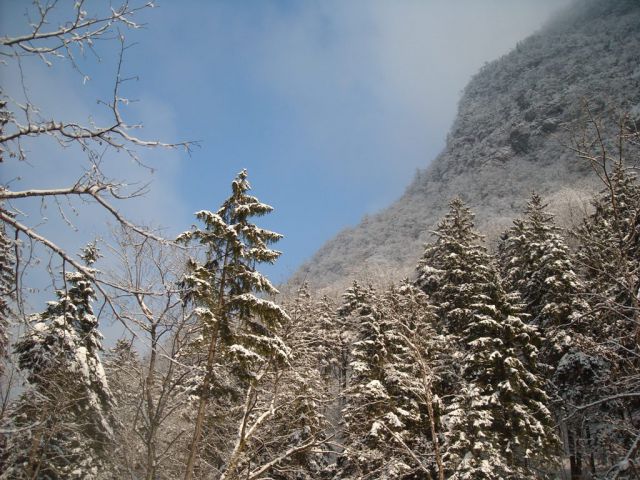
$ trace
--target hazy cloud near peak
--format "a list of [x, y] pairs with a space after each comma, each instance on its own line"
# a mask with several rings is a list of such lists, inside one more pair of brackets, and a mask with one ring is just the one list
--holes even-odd
[[[146, 125], [140, 134], [147, 138], [203, 141], [190, 159], [177, 152], [146, 151], [141, 156], [157, 170], [153, 176], [120, 156], [112, 164], [115, 178], [152, 182], [149, 195], [123, 207], [135, 218], [156, 225], [168, 225], [172, 233], [189, 227], [193, 211], [214, 207], [227, 193], [229, 181], [238, 170], [247, 166], [258, 196], [277, 208], [269, 226], [287, 235], [280, 246], [285, 253], [279, 271], [290, 273], [338, 230], [383, 207], [401, 194], [417, 168], [425, 168], [440, 150], [452, 122], [461, 90], [481, 65], [509, 51], [520, 40], [539, 28], [552, 11], [565, 5], [567, 0], [479, 0], [435, 1], [329, 0], [320, 2], [267, 1], [261, 2], [215, 1], [160, 2], [160, 8], [145, 13], [146, 29], [128, 33], [128, 40], [139, 43], [125, 57], [126, 75], [140, 75], [140, 81], [126, 85], [127, 95], [140, 101], [128, 107], [128, 118]], [[84, 118], [96, 111], [95, 99], [109, 91], [104, 82], [114, 78], [107, 62], [104, 78], [97, 74], [84, 88], [77, 73], [46, 73], [31, 82], [55, 111]]]
[[[209, 16], [225, 37], [227, 28], [233, 31], [231, 44], [218, 45], [215, 31], [210, 42], [214, 50], [232, 48], [237, 61], [247, 76], [257, 79], [254, 87], [275, 96], [284, 108], [291, 108], [301, 124], [300, 131], [325, 152], [322, 162], [348, 159], [351, 166], [358, 165], [358, 142], [349, 137], [363, 130], [377, 132], [382, 151], [389, 157], [386, 162], [396, 168], [407, 162], [413, 166], [426, 166], [436, 146], [440, 146], [453, 116], [458, 96], [471, 75], [484, 63], [508, 52], [520, 40], [540, 27], [553, 10], [567, 3], [563, 1], [483, 1], [461, 0], [454, 3], [445, 1], [367, 2], [307, 2], [285, 12], [268, 2], [260, 7], [261, 15], [234, 15], [228, 25], [222, 25], [214, 19], [225, 12], [211, 11]], [[401, 158], [392, 152], [404, 141], [415, 144], [420, 135], [426, 140], [415, 147], [421, 150]], [[215, 72], [218, 54], [212, 54], [210, 69]], [[367, 142], [375, 141], [375, 137], [368, 134]]]

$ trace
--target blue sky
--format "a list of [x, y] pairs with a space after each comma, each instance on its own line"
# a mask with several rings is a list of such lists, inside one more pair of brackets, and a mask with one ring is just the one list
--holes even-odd
[[[125, 34], [132, 45], [125, 55], [125, 73], [139, 78], [126, 84], [124, 94], [135, 101], [124, 112], [129, 121], [145, 124], [140, 136], [168, 141], [197, 140], [201, 145], [189, 156], [177, 151], [140, 151], [143, 161], [154, 169], [153, 173], [120, 156], [112, 155], [104, 159], [114, 178], [151, 183], [147, 196], [119, 206], [136, 221], [166, 227], [166, 234], [172, 236], [190, 227], [195, 210], [216, 209], [227, 194], [232, 177], [246, 167], [256, 195], [277, 210], [261, 224], [286, 236], [277, 247], [285, 253], [277, 265], [264, 269], [276, 283], [284, 280], [338, 231], [383, 208], [402, 194], [417, 169], [425, 168], [443, 147], [462, 90], [473, 73], [485, 63], [506, 53], [520, 40], [537, 29], [554, 10], [568, 2], [561, 0], [366, 1], [362, 0], [291, 1], [164, 1], [139, 16], [147, 28]], [[100, 63], [92, 55], [81, 61], [82, 70], [91, 77], [88, 82], [61, 62], [49, 68], [36, 61], [24, 65], [30, 95], [41, 105], [45, 116], [71, 118], [100, 118], [106, 114], [95, 101], [108, 98], [115, 69], [115, 45], [99, 45]], [[3, 168], [3, 177], [15, 189], [37, 186], [60, 186], [74, 179], [82, 162], [79, 152], [63, 151], [41, 140], [30, 143], [30, 163], [9, 162]], [[88, 210], [76, 217], [77, 233], [50, 220], [41, 228], [55, 238], [80, 245], [104, 229], [104, 219]], [[25, 25], [24, 14], [31, 2], [15, 0], [0, 5], [0, 21], [3, 32], [19, 32]], [[0, 67], [4, 90], [20, 98], [15, 68]], [[48, 215], [32, 204], [31, 216]], [[72, 2], [61, 2], [61, 18]]]

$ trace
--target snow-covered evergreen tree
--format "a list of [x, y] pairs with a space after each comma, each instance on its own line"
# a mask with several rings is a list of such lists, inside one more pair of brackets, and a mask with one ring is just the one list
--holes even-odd
[[435, 242], [426, 246], [424, 255], [418, 267], [418, 285], [429, 293], [445, 330], [452, 335], [462, 353], [459, 385], [445, 385], [445, 393], [453, 394], [454, 401], [446, 408], [447, 443], [444, 458], [449, 477], [457, 479], [540, 478], [534, 467], [552, 461], [556, 441], [553, 424], [536, 359], [539, 340], [536, 328], [523, 323], [517, 298], [505, 292], [492, 261], [485, 248], [478, 243], [480, 236], [473, 230], [473, 215], [459, 198], [450, 203], [450, 211], [438, 225]]
[[598, 464], [609, 466], [612, 461], [621, 460], [620, 465], [627, 465], [629, 459], [637, 458], [639, 453], [630, 446], [640, 443], [640, 429], [636, 426], [640, 408], [637, 399], [637, 374], [639, 365], [640, 283], [640, 186], [635, 174], [621, 160], [609, 171], [603, 169], [604, 188], [593, 201], [594, 210], [574, 233], [579, 243], [577, 258], [587, 289], [586, 299], [591, 307], [591, 319], [588, 332], [593, 344], [587, 355], [578, 359], [586, 377], [591, 379], [587, 394], [583, 394], [578, 404], [595, 403], [594, 407], [575, 412], [580, 419], [585, 418], [589, 431], [583, 433], [583, 438], [589, 436], [589, 441], [585, 443], [585, 453], [590, 455], [591, 470], [598, 470]]
[[248, 455], [252, 464], [258, 467], [273, 463], [267, 471], [269, 476], [284, 480], [298, 480], [319, 478], [330, 460], [325, 442], [330, 436], [331, 426], [327, 417], [327, 408], [332, 402], [332, 384], [327, 374], [328, 341], [327, 334], [321, 327], [324, 323], [322, 307], [323, 303], [317, 301], [311, 296], [307, 284], [302, 284], [293, 299], [284, 304], [290, 317], [281, 333], [283, 339], [293, 352], [288, 366], [279, 371], [279, 397], [275, 404], [278, 410], [254, 442]]
[[314, 328], [318, 345], [318, 350], [320, 354], [318, 359], [321, 371], [328, 381], [338, 380], [339, 376], [339, 370], [341, 351], [341, 344], [339, 323], [336, 312], [337, 309], [334, 301], [325, 294], [320, 299], [315, 302], [315, 317]]
[[343, 414], [345, 424], [344, 439], [345, 449], [339, 463], [339, 478], [424, 478], [437, 470], [434, 450], [439, 452], [438, 441], [434, 441], [438, 422], [432, 388], [434, 374], [427, 364], [437, 348], [431, 346], [437, 338], [433, 323], [433, 315], [424, 294], [407, 282], [392, 288], [379, 297], [371, 287], [365, 289], [356, 282], [345, 293], [342, 315], [349, 311], [349, 324], [353, 327], [354, 339], [351, 349], [350, 373]]
[[584, 329], [589, 308], [584, 299], [584, 286], [576, 273], [576, 269], [570, 250], [561, 234], [560, 228], [555, 225], [552, 214], [548, 213], [541, 197], [533, 192], [522, 219], [514, 220], [514, 224], [503, 236], [499, 249], [499, 258], [506, 286], [519, 294], [529, 318], [529, 322], [539, 327], [545, 338], [541, 353], [543, 361], [554, 366], [571, 345], [576, 343], [575, 335]]
[[594, 379], [592, 367], [601, 364], [600, 360], [585, 352], [589, 341], [585, 334], [588, 323], [589, 306], [585, 300], [585, 287], [576, 272], [573, 256], [553, 220], [553, 215], [546, 211], [546, 206], [538, 194], [533, 193], [522, 218], [514, 220], [514, 225], [503, 235], [499, 250], [500, 263], [507, 287], [518, 293], [522, 299], [530, 322], [539, 327], [544, 337], [539, 359], [547, 366], [547, 390], [550, 396], [560, 399], [554, 406], [556, 417], [562, 426], [563, 438], [574, 476], [581, 470], [578, 464], [581, 447], [582, 418], [577, 416], [568, 421], [562, 419], [568, 414], [564, 406], [582, 402], [591, 397]]
[[339, 347], [338, 353], [339, 355], [337, 368], [338, 370], [339, 390], [343, 405], [344, 407], [344, 394], [348, 387], [351, 370], [350, 364], [352, 359], [351, 355], [352, 345], [356, 340], [357, 336], [357, 319], [360, 309], [366, 305], [367, 299], [368, 289], [360, 285], [357, 281], [353, 281], [352, 285], [343, 292], [342, 297], [342, 303], [337, 310], [337, 324]]
[[[345, 406], [343, 410], [345, 444], [345, 450], [340, 460], [341, 478], [360, 478], [382, 468], [388, 459], [380, 447], [386, 443], [389, 435], [381, 421], [387, 412], [385, 407], [391, 399], [382, 382], [384, 375], [384, 364], [387, 352], [380, 323], [379, 299], [372, 287], [364, 288], [356, 282], [343, 294], [343, 305], [339, 310], [339, 314], [348, 320], [353, 333], [353, 342], [350, 353], [350, 361], [347, 388], [343, 393], [345, 397]], [[395, 420], [390, 417], [389, 421]]]
[[[497, 278], [486, 295], [481, 295], [473, 306], [474, 314], [462, 336], [462, 343], [467, 349], [462, 360], [463, 365], [462, 376], [465, 385], [461, 396], [456, 396], [449, 412], [453, 413], [464, 407], [471, 418], [478, 418], [471, 423], [467, 418], [461, 424], [454, 421], [450, 425], [448, 446], [445, 460], [454, 473], [451, 478], [494, 478], [533, 479], [544, 478], [538, 468], [553, 467], [557, 446], [554, 422], [548, 407], [549, 399], [544, 390], [544, 381], [538, 373], [536, 347], [540, 342], [535, 327], [527, 325], [521, 319], [517, 304], [502, 289]], [[491, 464], [490, 474], [485, 468]]]
[[458, 336], [463, 332], [474, 312], [473, 306], [476, 302], [479, 295], [485, 292], [489, 283], [494, 280], [487, 252], [479, 243], [481, 236], [474, 230], [473, 215], [460, 198], [456, 198], [450, 204], [450, 210], [439, 223], [434, 233], [436, 237], [435, 242], [427, 244], [417, 268], [418, 277], [416, 283], [429, 297], [441, 322], [441, 327], [450, 335]]
[[25, 390], [14, 403], [9, 416], [8, 435], [4, 472], [0, 477], [8, 479], [34, 478], [55, 479], [61, 478], [76, 479], [109, 478], [109, 459], [113, 444], [113, 401], [98, 353], [101, 349], [98, 323], [91, 306], [94, 295], [90, 282], [80, 273], [67, 273], [65, 279], [65, 288], [56, 292], [58, 299], [50, 302], [44, 312], [33, 316], [29, 329], [14, 345], [19, 367], [24, 371], [28, 383]]
[[222, 355], [238, 367], [234, 370], [251, 389], [257, 373], [267, 363], [287, 362], [290, 353], [276, 332], [289, 318], [282, 308], [263, 296], [278, 294], [276, 288], [255, 268], [261, 263], [273, 263], [281, 253], [268, 247], [280, 239], [281, 235], [258, 227], [251, 222], [252, 218], [270, 213], [273, 208], [247, 193], [251, 188], [247, 178], [247, 172], [243, 169], [232, 182], [232, 194], [215, 213], [204, 210], [196, 213], [196, 217], [204, 224], [204, 228], [195, 227], [179, 236], [179, 241], [187, 243], [197, 242], [204, 251], [205, 260], [191, 259], [184, 279], [185, 299], [195, 305], [195, 313], [201, 324], [200, 346], [207, 357], [200, 377], [197, 381], [198, 408], [192, 444], [189, 450], [185, 479], [191, 478], [199, 446], [206, 409], [214, 381], [216, 363]]

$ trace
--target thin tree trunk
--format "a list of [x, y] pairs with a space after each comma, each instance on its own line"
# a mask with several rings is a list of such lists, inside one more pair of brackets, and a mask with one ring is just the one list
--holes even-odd
[[429, 417], [430, 429], [434, 446], [434, 451], [436, 463], [438, 470], [438, 480], [444, 480], [444, 467], [442, 461], [440, 450], [439, 441], [437, 434], [435, 423], [435, 418], [431, 388], [427, 381], [426, 377], [422, 379], [425, 384], [425, 390], [427, 402], [427, 408]]
[[272, 417], [275, 413], [274, 405], [278, 395], [277, 390], [278, 379], [276, 379], [276, 385], [268, 409], [263, 412], [250, 427], [248, 422], [256, 402], [258, 393], [255, 388], [261, 378], [254, 380], [254, 384], [250, 386], [246, 396], [243, 415], [243, 419], [239, 428], [237, 440], [233, 450], [229, 458], [227, 466], [220, 477], [220, 480], [232, 480], [237, 477], [235, 471], [249, 439], [251, 439], [257, 429], [268, 419]]
[[586, 439], [589, 446], [589, 461], [590, 471], [593, 477], [595, 475], [596, 471], [594, 454], [595, 446], [594, 442], [592, 442], [591, 437], [589, 426], [587, 424], [586, 429]]
[[43, 432], [39, 429], [32, 439], [32, 443], [29, 454], [27, 468], [28, 476], [32, 478], [37, 478], [39, 467], [39, 463], [40, 462], [36, 463], [36, 456], [39, 449], [39, 445]]
[[184, 480], [191, 480], [193, 475], [193, 471], [204, 420], [206, 406], [208, 399], [208, 391], [211, 383], [211, 379], [215, 357], [221, 318], [219, 317], [223, 314], [224, 300], [224, 291], [226, 284], [226, 279], [227, 267], [229, 259], [229, 246], [227, 245], [225, 251], [223, 264], [221, 272], [220, 285], [218, 295], [218, 316], [211, 338], [208, 350], [206, 369], [199, 402], [194, 433], [189, 450], [189, 455]]
[[189, 455], [184, 480], [191, 480], [197, 452], [205, 416], [205, 411], [208, 398], [208, 392], [211, 382], [211, 374], [215, 358], [218, 333], [218, 327], [216, 326], [209, 345], [206, 368], [206, 372], [199, 401], [198, 410], [193, 437], [190, 446]]
[[156, 324], [152, 324], [151, 335], [152, 346], [149, 364], [149, 368], [146, 380], [146, 392], [147, 414], [149, 425], [149, 429], [147, 433], [146, 445], [147, 449], [147, 471], [146, 480], [154, 480], [156, 469], [156, 445], [155, 440], [157, 429], [157, 425], [153, 397], [153, 392], [155, 381], [156, 347], [157, 349], [156, 328]]
[[438, 473], [438, 480], [444, 480], [444, 468], [441, 456], [439, 441], [436, 428], [435, 419], [435, 413], [433, 407], [433, 398], [429, 376], [430, 372], [428, 366], [427, 366], [420, 350], [406, 335], [402, 334], [403, 337], [414, 353], [414, 357], [419, 364], [422, 375], [422, 380], [427, 408], [429, 418], [430, 430], [434, 446], [434, 452]]
[[429, 379], [429, 373], [428, 368], [425, 364], [424, 360], [421, 355], [420, 351], [407, 339], [417, 358], [422, 374], [422, 382], [425, 393], [430, 430], [434, 447], [434, 452], [438, 473], [438, 480], [444, 480], [444, 468], [441, 456], [439, 441], [436, 428], [435, 419], [435, 413], [433, 407], [433, 397], [431, 387], [431, 383]]
[[582, 462], [579, 444], [579, 442], [574, 433], [570, 428], [568, 431], [568, 435], [570, 451], [570, 460], [571, 476], [571, 480], [582, 480]]
[[570, 457], [571, 448], [569, 436], [569, 432], [567, 424], [565, 420], [560, 418], [558, 421], [559, 434], [560, 434], [562, 441], [563, 450], [562, 461], [562, 471], [561, 469], [562, 480], [569, 480], [568, 473], [570, 476], [570, 472], [567, 472], [566, 465], [566, 459]]

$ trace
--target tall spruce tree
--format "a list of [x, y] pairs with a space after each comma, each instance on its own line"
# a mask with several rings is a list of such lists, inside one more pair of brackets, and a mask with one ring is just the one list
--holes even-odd
[[19, 367], [25, 372], [28, 385], [12, 406], [9, 419], [6, 457], [3, 461], [5, 470], [0, 478], [12, 479], [33, 478], [56, 479], [62, 478], [77, 479], [110, 478], [109, 455], [113, 446], [113, 401], [98, 353], [101, 349], [98, 323], [91, 306], [94, 294], [90, 281], [79, 273], [67, 273], [65, 279], [65, 288], [56, 292], [58, 299], [50, 302], [44, 312], [33, 316], [29, 329], [14, 345]]
[[268, 247], [283, 237], [279, 234], [259, 227], [251, 223], [251, 219], [270, 213], [274, 209], [248, 193], [251, 187], [247, 179], [247, 170], [242, 170], [232, 182], [232, 194], [215, 213], [205, 210], [197, 212], [196, 216], [204, 225], [203, 229], [195, 227], [179, 236], [178, 240], [186, 243], [197, 242], [204, 250], [204, 261], [193, 258], [188, 262], [188, 271], [183, 280], [185, 298], [196, 306], [195, 313], [201, 324], [200, 344], [207, 354], [202, 376], [197, 381], [198, 406], [193, 436], [186, 464], [185, 479], [192, 478], [199, 447], [209, 398], [214, 394], [216, 362], [223, 355], [238, 366], [235, 371], [248, 388], [254, 387], [255, 371], [266, 362], [287, 362], [290, 353], [276, 332], [288, 318], [284, 310], [274, 302], [263, 297], [263, 295], [275, 295], [279, 291], [255, 268], [262, 263], [274, 263], [281, 253]]
[[546, 365], [547, 390], [550, 396], [559, 400], [554, 404], [554, 412], [560, 424], [565, 450], [569, 455], [572, 474], [576, 478], [581, 472], [580, 460], [583, 440], [583, 418], [575, 417], [567, 421], [565, 405], [579, 403], [590, 397], [594, 379], [591, 369], [600, 363], [599, 359], [587, 354], [589, 339], [585, 334], [588, 324], [589, 307], [585, 299], [585, 287], [578, 275], [573, 256], [554, 222], [553, 215], [546, 211], [546, 206], [538, 194], [533, 193], [526, 207], [523, 218], [514, 220], [514, 224], [503, 236], [499, 248], [500, 264], [507, 287], [521, 296], [530, 322], [539, 327], [544, 337], [539, 359]]
[[416, 285], [428, 295], [431, 302], [435, 307], [443, 329], [450, 335], [459, 336], [465, 329], [474, 311], [473, 307], [479, 295], [483, 294], [494, 279], [486, 249], [479, 244], [481, 237], [474, 229], [473, 215], [460, 199], [456, 198], [450, 204], [450, 210], [439, 223], [434, 234], [436, 238], [435, 242], [427, 244], [417, 268], [417, 275]]
[[480, 237], [474, 230], [472, 213], [459, 198], [450, 203], [450, 211], [437, 226], [435, 243], [427, 245], [418, 267], [418, 283], [430, 296], [437, 309], [443, 329], [453, 336], [461, 352], [459, 385], [449, 385], [445, 393], [453, 394], [453, 402], [448, 406], [444, 420], [448, 429], [444, 460], [451, 479], [541, 478], [535, 467], [554, 461], [553, 452], [556, 442], [551, 415], [546, 405], [548, 401], [537, 366], [537, 347], [539, 340], [535, 327], [526, 325], [522, 319], [517, 298], [505, 292], [492, 261], [485, 248], [478, 243]]

